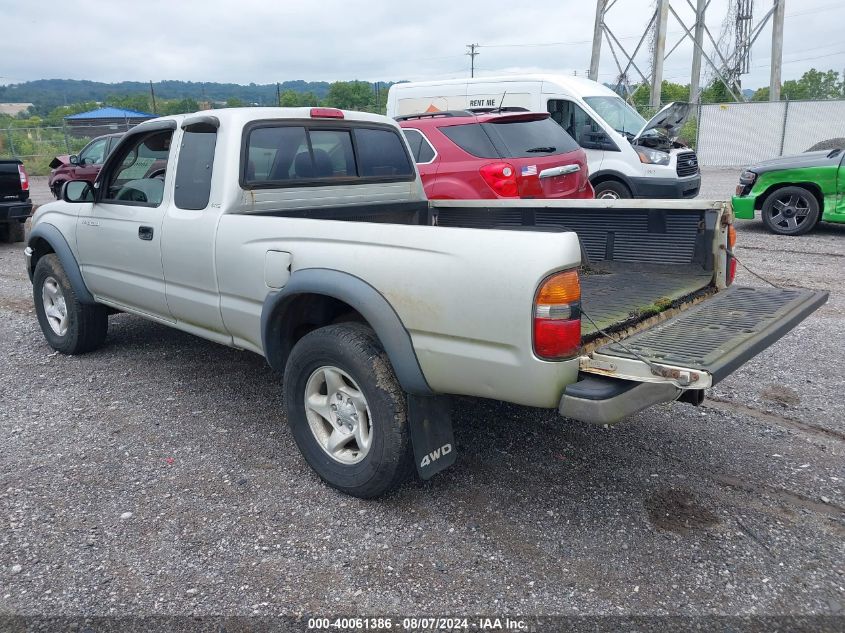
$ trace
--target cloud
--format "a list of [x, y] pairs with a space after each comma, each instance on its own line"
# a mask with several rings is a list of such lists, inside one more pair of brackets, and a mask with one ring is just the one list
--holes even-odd
[[[536, 0], [530, 3], [490, 0], [484, 3], [441, 3], [427, 10], [426, 5], [372, 0], [368, 2], [333, 0], [303, 2], [252, 0], [207, 0], [203, 3], [150, 0], [143, 2], [76, 0], [70, 10], [56, 11], [54, 2], [30, 0], [16, 4], [12, 15], [6, 10], [0, 53], [4, 83], [42, 78], [71, 78], [104, 81], [172, 79], [245, 83], [265, 83], [294, 79], [319, 80], [412, 80], [466, 76], [470, 65], [465, 46], [474, 42], [483, 45], [475, 62], [480, 76], [522, 69], [539, 72], [585, 73], [589, 65], [594, 13], [593, 0]], [[831, 5], [829, 0], [807, 1], [787, 15], [784, 78], [798, 76], [810, 66], [825, 68], [845, 66], [845, 51], [837, 27], [845, 16], [845, 6]], [[628, 51], [636, 46], [638, 34], [647, 24], [653, 3], [649, 0], [626, 0], [613, 6], [607, 21]], [[766, 30], [753, 50], [752, 73], [742, 78], [745, 86], [768, 84], [769, 34]], [[665, 78], [682, 83], [688, 82], [692, 46], [686, 41], [666, 60]], [[707, 21], [717, 37], [729, 0], [712, 0]], [[601, 81], [612, 81], [618, 73], [607, 43], [602, 50]], [[668, 45], [672, 46], [684, 32], [670, 16]], [[690, 26], [693, 12], [680, 0], [672, 2]], [[649, 65], [647, 42], [638, 57], [638, 66], [647, 73]], [[769, 6], [757, 6], [758, 20]], [[812, 51], [805, 48], [808, 41], [815, 43]]]

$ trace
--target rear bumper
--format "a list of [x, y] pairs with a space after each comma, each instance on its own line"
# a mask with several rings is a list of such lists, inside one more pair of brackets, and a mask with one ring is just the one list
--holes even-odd
[[734, 196], [732, 199], [732, 205], [736, 219], [754, 219], [755, 215], [755, 197], [751, 196]]
[[639, 382], [600, 376], [587, 376], [567, 387], [559, 403], [558, 411], [563, 416], [595, 424], [612, 424], [656, 404], [671, 402], [677, 399], [682, 393], [682, 389], [670, 383], [659, 383]]
[[16, 221], [24, 221], [28, 218], [32, 211], [32, 204], [29, 200], [21, 202], [4, 202], [0, 203], [0, 223]]
[[686, 178], [629, 178], [632, 189], [632, 194], [634, 198], [669, 199], [694, 198], [699, 194], [701, 179], [700, 174]]

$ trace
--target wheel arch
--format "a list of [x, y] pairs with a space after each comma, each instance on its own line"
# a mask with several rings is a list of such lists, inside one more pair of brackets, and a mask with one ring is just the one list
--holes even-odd
[[86, 304], [92, 304], [96, 303], [93, 296], [88, 289], [83, 279], [79, 265], [67, 241], [59, 229], [52, 224], [40, 223], [31, 232], [27, 245], [32, 252], [27, 271], [32, 281], [37, 261], [45, 255], [53, 253], [58, 257], [63, 268], [79, 301]]
[[630, 178], [618, 171], [600, 170], [590, 175], [589, 179], [594, 188], [595, 186], [601, 183], [609, 181], [616, 181], [626, 186], [633, 195], [635, 190], [631, 181]]
[[432, 391], [423, 374], [409, 334], [398, 315], [384, 296], [364, 280], [345, 272], [328, 269], [314, 268], [296, 271], [282, 290], [268, 295], [263, 305], [261, 317], [261, 331], [264, 354], [269, 364], [278, 371], [283, 372], [290, 352], [297, 341], [311, 330], [345, 320], [363, 321], [374, 330], [390, 361], [401, 386], [409, 394], [430, 395]]
[[755, 210], [761, 210], [767, 198], [781, 189], [789, 187], [800, 187], [809, 191], [816, 199], [819, 205], [819, 213], [821, 214], [824, 210], [824, 197], [820, 187], [817, 183], [808, 181], [806, 182], [782, 182], [774, 184], [769, 187], [756, 197], [755, 202]]

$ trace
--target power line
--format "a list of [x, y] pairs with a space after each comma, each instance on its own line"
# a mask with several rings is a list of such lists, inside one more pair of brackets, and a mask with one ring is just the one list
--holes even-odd
[[476, 43], [467, 45], [467, 48], [470, 50], [465, 54], [471, 57], [471, 77], [474, 77], [475, 67], [475, 57], [480, 53], [476, 51], [479, 47], [479, 44]]

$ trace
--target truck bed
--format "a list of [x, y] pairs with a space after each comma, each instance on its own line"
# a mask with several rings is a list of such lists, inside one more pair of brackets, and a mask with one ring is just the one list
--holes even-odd
[[693, 265], [666, 266], [643, 264], [620, 264], [612, 262], [602, 262], [601, 264], [584, 270], [581, 276], [582, 300], [582, 336], [585, 341], [589, 341], [599, 334], [597, 330], [613, 330], [625, 325], [634, 324], [642, 319], [656, 314], [707, 287], [712, 279], [712, 273]]
[[676, 201], [627, 201], [626, 208], [604, 206], [603, 201], [572, 201], [540, 202], [531, 207], [527, 201], [490, 206], [477, 202], [434, 202], [438, 225], [508, 230], [557, 231], [576, 231], [581, 243], [583, 264], [581, 274], [582, 300], [582, 336], [586, 342], [599, 337], [598, 330], [613, 331], [628, 327], [678, 304], [704, 290], [713, 283], [714, 269], [711, 248], [715, 214], [710, 203], [692, 203]]
[[716, 216], [712, 203], [677, 201], [626, 201], [623, 208], [618, 201], [609, 206], [605, 201], [539, 201], [521, 200], [488, 202], [443, 200], [430, 202], [391, 203], [277, 211], [262, 211], [261, 215], [397, 224], [435, 224], [439, 226], [499, 230], [555, 232], [576, 231], [582, 246], [582, 335], [585, 343], [598, 338], [600, 330], [613, 332], [626, 328], [691, 298], [711, 285], [714, 274], [711, 247], [713, 235], [707, 215]]

